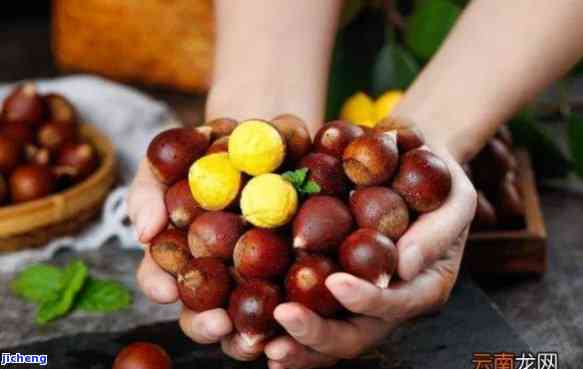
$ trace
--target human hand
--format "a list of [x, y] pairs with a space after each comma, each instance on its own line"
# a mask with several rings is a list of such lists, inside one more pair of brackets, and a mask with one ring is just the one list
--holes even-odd
[[345, 273], [337, 273], [329, 276], [326, 282], [329, 289], [345, 308], [358, 315], [346, 321], [324, 319], [298, 304], [288, 303], [280, 305], [275, 312], [275, 317], [289, 335], [280, 337], [268, 343], [265, 349], [270, 369], [297, 368], [301, 369], [330, 366], [340, 359], [356, 357], [380, 340], [401, 323], [417, 316], [439, 309], [448, 299], [457, 277], [470, 223], [474, 215], [476, 199], [475, 190], [461, 167], [446, 150], [434, 149], [446, 161], [452, 176], [452, 188], [448, 200], [437, 210], [421, 215], [397, 243], [399, 258], [397, 270], [400, 280], [391, 284], [388, 289], [381, 289], [368, 282]]

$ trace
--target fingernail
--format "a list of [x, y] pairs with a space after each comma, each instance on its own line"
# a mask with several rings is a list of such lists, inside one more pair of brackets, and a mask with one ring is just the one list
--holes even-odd
[[423, 257], [421, 253], [417, 247], [413, 246], [405, 250], [400, 257], [401, 259], [400, 264], [404, 266], [405, 275], [400, 276], [406, 280], [410, 280], [417, 276], [420, 272], [423, 267], [424, 263]]

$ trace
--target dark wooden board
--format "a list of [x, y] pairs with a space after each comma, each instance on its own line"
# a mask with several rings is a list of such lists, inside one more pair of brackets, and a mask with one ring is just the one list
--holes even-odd
[[[337, 368], [431, 369], [472, 367], [472, 353], [477, 352], [522, 352], [529, 351], [527, 347], [510, 328], [481, 290], [469, 279], [463, 278], [458, 284], [449, 303], [440, 314], [420, 319], [399, 329], [376, 350], [357, 360], [341, 362]], [[216, 345], [208, 346], [196, 345], [182, 334], [175, 321], [147, 326], [123, 333], [96, 333], [75, 335], [18, 347], [2, 349], [0, 352], [48, 354], [48, 368], [71, 369], [103, 369], [110, 368], [116, 353], [127, 344], [137, 341], [148, 341], [160, 344], [167, 349], [175, 364], [175, 369], [210, 368], [242, 368], [249, 369], [266, 367], [265, 360], [259, 360], [253, 363], [241, 363], [227, 359]]]

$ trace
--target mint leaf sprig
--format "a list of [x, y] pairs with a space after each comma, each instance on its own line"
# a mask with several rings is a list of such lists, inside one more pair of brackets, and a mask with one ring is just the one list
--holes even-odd
[[75, 260], [63, 269], [45, 264], [35, 264], [26, 268], [11, 282], [10, 286], [13, 293], [27, 301], [38, 305], [36, 323], [42, 325], [66, 315], [75, 309], [87, 312], [97, 312], [108, 313], [125, 308], [132, 303], [131, 293], [125, 286], [118, 282], [110, 280], [101, 280], [90, 277], [87, 266], [81, 260]]
[[308, 180], [308, 176], [309, 168], [303, 168], [292, 171], [283, 172], [282, 177], [292, 184], [300, 196], [306, 196], [319, 193], [321, 189], [320, 185], [314, 181]]

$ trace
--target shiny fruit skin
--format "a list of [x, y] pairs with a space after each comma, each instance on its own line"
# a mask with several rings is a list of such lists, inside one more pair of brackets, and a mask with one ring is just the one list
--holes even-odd
[[371, 282], [382, 288], [387, 288], [391, 276], [395, 271], [397, 263], [397, 249], [391, 240], [376, 230], [363, 228], [354, 232], [344, 241], [339, 250], [339, 261], [343, 270], [355, 276]]
[[50, 168], [47, 166], [33, 164], [29, 164], [18, 167], [14, 170], [9, 178], [9, 182], [11, 198], [14, 203], [19, 203], [38, 199], [46, 196], [54, 192], [56, 183], [55, 178]]
[[0, 122], [0, 136], [2, 136], [12, 140], [17, 141], [22, 144], [25, 145], [25, 144], [30, 145], [35, 142], [35, 133], [32, 127], [28, 125], [20, 123], [14, 122], [10, 123], [4, 122]]
[[116, 357], [112, 369], [172, 369], [172, 362], [166, 351], [158, 345], [146, 342], [134, 342], [121, 350]]
[[226, 260], [231, 260], [233, 256], [233, 251], [238, 240], [244, 231], [245, 225], [241, 215], [223, 211], [214, 211], [205, 213], [196, 218], [189, 228], [188, 237], [188, 241], [191, 252], [194, 257], [214, 257]]
[[2, 113], [2, 121], [10, 123], [16, 123], [38, 125], [42, 123], [44, 112], [44, 104], [41, 98], [37, 92], [36, 86], [32, 83], [26, 83], [17, 87], [5, 98]]
[[259, 228], [255, 228], [246, 232], [238, 241], [234, 250], [233, 257], [235, 268], [239, 274], [246, 278], [271, 279], [284, 275], [290, 263], [290, 248], [284, 239], [271, 230]]
[[62, 147], [66, 143], [74, 143], [77, 139], [78, 133], [76, 125], [65, 122], [46, 122], [39, 130], [37, 134], [37, 142], [43, 147], [52, 151], [56, 151]]
[[205, 153], [209, 145], [209, 137], [195, 129], [189, 128], [173, 128], [165, 131], [159, 134], [153, 139], [148, 148], [147, 156], [154, 174], [161, 182], [167, 185], [171, 185], [181, 179], [186, 178], [191, 164]]
[[166, 229], [152, 239], [150, 247], [150, 253], [155, 262], [164, 270], [172, 275], [176, 275], [181, 269], [187, 265], [191, 258], [190, 250], [188, 244], [185, 233], [176, 229]]
[[229, 136], [239, 123], [235, 120], [230, 118], [218, 118], [205, 123], [204, 125], [211, 127], [211, 141], [215, 141], [225, 136]]
[[321, 190], [318, 194], [325, 195], [329, 195], [341, 197], [347, 194], [349, 187], [349, 183], [342, 166], [342, 162], [337, 158], [327, 154], [321, 153], [310, 153], [301, 160], [297, 167], [300, 168], [309, 168], [308, 179], [318, 183]]
[[377, 124], [374, 128], [374, 132], [394, 132], [396, 135], [396, 140], [400, 155], [408, 151], [421, 147], [424, 143], [423, 135], [419, 129], [413, 126], [399, 121], [393, 118], [386, 118]]
[[285, 283], [287, 298], [288, 301], [302, 304], [302, 305], [324, 317], [330, 317], [334, 315], [342, 309], [340, 304], [328, 289], [325, 284], [326, 278], [330, 275], [340, 270], [331, 259], [320, 255], [311, 255], [307, 254], [299, 258], [290, 268], [286, 277]]
[[237, 331], [246, 337], [251, 340], [256, 339], [260, 340], [265, 338], [273, 332], [277, 325], [276, 321], [273, 315], [274, 310], [282, 301], [282, 295], [278, 286], [270, 282], [259, 280], [251, 280], [238, 286], [231, 294], [229, 302], [228, 313]]
[[180, 229], [187, 229], [197, 217], [204, 213], [204, 211], [194, 199], [189, 186], [188, 180], [184, 179], [177, 182], [168, 189], [165, 194], [165, 204], [170, 220], [174, 226]]
[[89, 143], [65, 143], [59, 150], [55, 164], [57, 172], [69, 176], [75, 183], [79, 182], [93, 173], [97, 169], [98, 163], [98, 158], [95, 150]]
[[196, 312], [200, 312], [217, 308], [223, 307], [227, 300], [230, 290], [230, 275], [228, 269], [220, 259], [214, 258], [194, 258], [184, 267], [179, 272], [177, 278], [179, 294], [181, 300], [186, 307]]
[[336, 120], [328, 123], [321, 127], [314, 138], [313, 151], [323, 153], [342, 159], [345, 148], [355, 139], [365, 134], [364, 129], [360, 126], [341, 120]]
[[336, 249], [350, 232], [353, 226], [353, 220], [349, 210], [345, 204], [337, 198], [323, 195], [313, 196], [306, 200], [298, 212], [293, 222], [293, 241], [294, 247], [304, 249], [311, 252], [330, 252]]
[[291, 163], [295, 163], [309, 153], [312, 143], [311, 138], [306, 125], [303, 120], [296, 116], [291, 114], [285, 114], [275, 117], [272, 121], [273, 125], [278, 129], [285, 139], [287, 151], [286, 160]]
[[55, 93], [50, 93], [42, 97], [46, 108], [46, 113], [48, 120], [68, 124], [72, 124], [74, 125], [77, 121], [77, 114], [76, 110], [70, 101], [62, 95]]
[[206, 155], [214, 153], [224, 152], [228, 152], [228, 146], [229, 136], [222, 136], [213, 142], [209, 147], [206, 153]]
[[22, 144], [18, 141], [4, 136], [0, 136], [0, 172], [8, 176], [12, 170], [19, 164], [21, 163], [24, 157], [24, 152]]
[[420, 149], [415, 149], [402, 156], [399, 169], [393, 183], [393, 187], [397, 193], [401, 195], [410, 208], [418, 212], [428, 212], [439, 208], [446, 200], [449, 195], [451, 188], [451, 176], [446, 163], [436, 155], [426, 150]]
[[393, 138], [389, 134], [381, 133], [371, 133], [358, 138], [351, 142], [346, 148], [343, 155], [343, 164], [345, 172], [349, 179], [354, 183], [358, 185], [365, 186], [380, 185], [389, 181], [397, 168], [399, 155], [397, 146]]
[[399, 239], [405, 232], [409, 225], [409, 211], [407, 205], [400, 195], [388, 188], [384, 187], [366, 187], [357, 190], [352, 193], [349, 200], [351, 210], [357, 224], [361, 228], [368, 228], [375, 229], [395, 241]]

